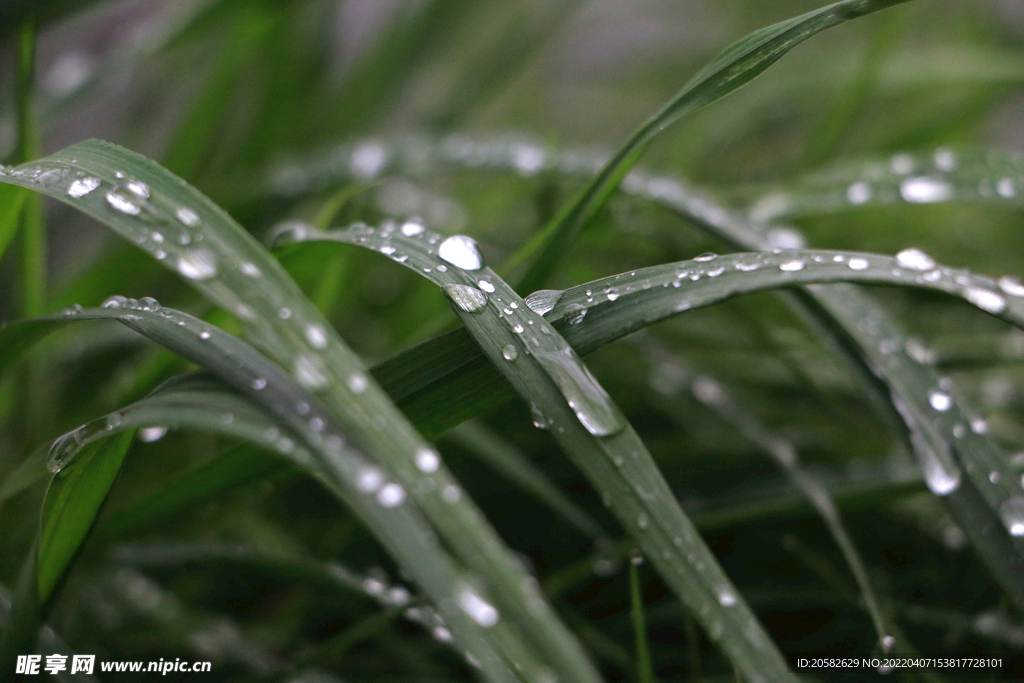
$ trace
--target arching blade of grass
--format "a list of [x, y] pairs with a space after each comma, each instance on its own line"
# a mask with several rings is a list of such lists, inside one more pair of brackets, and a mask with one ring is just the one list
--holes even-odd
[[1024, 160], [1021, 156], [995, 150], [973, 150], [957, 151], [941, 148], [929, 154], [903, 153], [885, 158], [843, 164], [813, 172], [763, 196], [750, 206], [749, 215], [755, 221], [765, 221], [843, 211], [860, 207], [900, 204], [926, 204], [957, 201], [1000, 203], [1020, 206], [1024, 200]]
[[[443, 239], [414, 221], [401, 225], [390, 223], [379, 231], [364, 225], [330, 235], [336, 239], [379, 251], [442, 287], [452, 306], [485, 353], [531, 407], [536, 424], [545, 427], [586, 476], [680, 600], [703, 625], [714, 642], [723, 650], [750, 681], [793, 680], [785, 661], [686, 516], [636, 432], [562, 336], [483, 263], [482, 256], [473, 239], [459, 235]], [[309, 237], [292, 231], [280, 234], [279, 240]]]
[[450, 431], [445, 438], [452, 441], [482, 460], [509, 481], [541, 502], [566, 522], [595, 541], [605, 541], [608, 535], [591, 515], [584, 510], [551, 481], [549, 477], [513, 445], [494, 433], [478, 422], [467, 422]]
[[[250, 397], [302, 440], [314, 459], [303, 466], [314, 477], [326, 479], [330, 490], [359, 515], [402, 566], [432, 598], [460, 644], [479, 661], [489, 677], [499, 681], [512, 680], [503, 657], [531, 664], [531, 656], [507, 629], [482, 628], [459, 601], [460, 594], [452, 594], [452, 586], [464, 586], [462, 596], [471, 591], [460, 572], [413, 507], [404, 503], [404, 490], [346, 441], [348, 435], [330, 416], [319, 401], [282, 370], [245, 343], [215, 327], [186, 314], [143, 302], [135, 307], [118, 305], [108, 308], [72, 311], [68, 319], [83, 320], [113, 319], [119, 321], [156, 342], [209, 369], [232, 388]], [[76, 460], [91, 435], [86, 427], [61, 437], [50, 452], [50, 468], [56, 469]], [[108, 442], [104, 425], [101, 442]]]
[[[260, 348], [294, 375], [286, 380], [301, 393], [273, 407], [261, 402], [279, 417], [290, 412], [284, 423], [311, 431], [310, 425], [336, 424], [338, 431], [349, 435], [381, 471], [382, 481], [393, 483], [397, 507], [375, 516], [397, 516], [408, 493], [445, 540], [512, 621], [520, 623], [516, 629], [561, 677], [592, 682], [600, 679], [569, 631], [559, 622], [522, 569], [467, 496], [442, 498], [442, 490], [461, 490], [445, 466], [367, 373], [363, 365], [272, 256], [211, 200], [148, 159], [108, 143], [88, 140], [34, 163], [6, 171], [0, 180], [43, 192], [88, 213], [140, 247], [216, 303], [239, 318]], [[415, 575], [430, 598], [440, 601], [445, 583], [447, 592], [441, 607], [446, 619], [458, 619], [465, 647], [481, 649], [477, 660], [499, 680], [507, 675], [500, 657], [483, 649], [489, 629], [472, 620], [458, 602], [474, 592], [447, 567], [435, 573], [417, 566]], [[408, 567], [418, 543], [403, 545], [399, 540], [405, 532], [396, 521], [382, 540]], [[322, 423], [296, 411], [296, 405], [313, 405], [305, 397], [314, 395], [323, 411]], [[507, 656], [529, 668], [532, 656]], [[426, 475], [435, 486], [418, 486]], [[349, 486], [357, 482], [358, 471], [352, 471]], [[495, 632], [507, 633], [504, 620]], [[235, 387], [251, 395], [252, 388]], [[265, 402], [266, 394], [253, 397]]]
[[673, 98], [638, 129], [575, 200], [558, 213], [506, 266], [511, 268], [530, 260], [530, 266], [520, 283], [525, 292], [541, 287], [582, 228], [605, 204], [610, 196], [656, 136], [679, 119], [721, 98], [755, 78], [795, 46], [821, 31], [854, 18], [896, 5], [907, 0], [845, 0], [759, 30], [729, 46], [689, 81]]
[[0, 260], [2, 258], [17, 232], [22, 209], [28, 193], [22, 188], [4, 185], [0, 187]]

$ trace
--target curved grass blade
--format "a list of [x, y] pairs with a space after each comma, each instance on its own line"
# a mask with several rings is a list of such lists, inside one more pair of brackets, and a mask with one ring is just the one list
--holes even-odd
[[[291, 385], [304, 397], [315, 391], [326, 425], [328, 418], [370, 455], [401, 504], [408, 492], [479, 581], [491, 583], [486, 589], [514, 620], [523, 622], [517, 630], [565, 678], [593, 682], [600, 679], [569, 631], [555, 617], [525, 573], [467, 496], [444, 499], [440, 491], [460, 490], [452, 475], [389, 399], [366, 374], [364, 366], [268, 252], [209, 199], [150, 160], [106, 142], [86, 141], [39, 161], [7, 171], [0, 180], [44, 192], [90, 214], [139, 246], [242, 321], [263, 351], [294, 374]], [[415, 574], [432, 599], [441, 600], [442, 583], [448, 586], [442, 612], [461, 623], [455, 634], [483, 648], [486, 635], [458, 604], [460, 597], [476, 593], [447, 569], [429, 577], [424, 567]], [[481, 649], [476, 659], [499, 680], [508, 675], [499, 655]], [[399, 543], [405, 532], [396, 524], [386, 545], [409, 563], [414, 552]], [[303, 423], [307, 432], [313, 416], [292, 413], [284, 424]], [[529, 669], [538, 658], [518, 653], [507, 657]], [[426, 476], [434, 482], [434, 488], [416, 485]], [[417, 464], [427, 458], [433, 468], [426, 472]], [[281, 405], [307, 404], [301, 397]], [[504, 622], [493, 632], [506, 634]]]
[[[434, 592], [436, 604], [461, 645], [471, 652], [494, 680], [509, 680], [502, 658], [451, 593], [450, 585], [466, 585], [444, 552], [437, 547], [433, 535], [410, 507], [401, 505], [403, 494], [397, 484], [385, 481], [383, 473], [343, 440], [342, 432], [314, 398], [286, 374], [245, 343], [211, 325], [180, 312], [144, 303], [134, 307], [123, 307], [123, 301], [114, 307], [73, 312], [70, 318], [82, 320], [114, 319], [201, 365], [207, 366], [229, 385], [251, 397], [299, 436], [316, 459], [305, 467], [313, 476], [324, 475], [331, 491], [359, 515], [425, 590]], [[80, 444], [86, 435], [71, 433], [56, 443], [50, 454], [50, 470], [62, 469], [81, 455]], [[530, 658], [507, 632], [487, 630], [498, 652], [510, 651], [528, 663]], [[85, 447], [98, 448], [109, 441], [105, 439]], [[486, 664], [480, 657], [490, 658]]]
[[73, 464], [57, 473], [51, 482], [42, 508], [37, 576], [40, 602], [45, 605], [84, 541], [118, 473], [129, 448], [134, 432], [130, 431], [84, 447]]
[[846, 163], [811, 173], [765, 195], [753, 202], [748, 211], [751, 220], [761, 222], [849, 210], [862, 207], [966, 201], [1020, 205], [1024, 202], [1024, 157], [996, 150], [974, 150], [956, 151], [946, 148], [940, 148], [929, 154], [902, 153], [883, 159]]
[[[473, 239], [458, 234], [444, 240], [414, 221], [400, 225], [390, 222], [379, 231], [364, 225], [329, 234], [330, 238], [376, 250], [440, 285], [451, 305], [490, 359], [531, 406], [537, 424], [545, 426], [591, 483], [686, 607], [701, 621], [711, 638], [752, 681], [789, 680], [793, 678], [783, 658], [679, 506], [642, 442], [611, 400], [563, 338], [483, 262], [483, 257]], [[291, 232], [280, 234], [279, 241], [308, 237]]]
[[753, 79], [786, 54], [790, 49], [819, 32], [849, 20], [902, 3], [907, 0], [845, 0], [759, 30], [729, 46], [690, 80], [666, 105], [639, 128], [573, 202], [560, 211], [508, 264], [510, 268], [529, 260], [533, 260], [521, 283], [521, 288], [527, 291], [541, 287], [559, 260], [584, 226], [601, 208], [657, 135], [681, 118], [719, 99]]

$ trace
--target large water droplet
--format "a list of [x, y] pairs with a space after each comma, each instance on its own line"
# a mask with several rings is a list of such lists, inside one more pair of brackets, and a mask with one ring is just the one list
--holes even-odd
[[528, 307], [536, 313], [540, 315], [544, 315], [553, 309], [563, 294], [563, 290], [538, 290], [527, 296], [525, 300]]
[[1018, 496], [1014, 496], [1004, 501], [1000, 506], [1000, 517], [1010, 534], [1017, 537], [1024, 536], [1024, 498]]
[[383, 483], [384, 479], [382, 472], [378, 468], [372, 467], [365, 467], [357, 473], [356, 482], [356, 486], [358, 490], [364, 493], [371, 493], [377, 491]]
[[457, 598], [460, 608], [480, 625], [486, 628], [491, 627], [498, 623], [500, 616], [496, 608], [482, 598], [475, 592], [467, 587], [463, 587], [458, 593]]
[[569, 346], [552, 351], [535, 350], [533, 355], [559, 388], [582, 425], [594, 436], [605, 436], [617, 433], [625, 427], [625, 419], [615, 404], [586, 367], [575, 355]]
[[483, 309], [486, 305], [488, 300], [486, 295], [482, 291], [470, 286], [458, 284], [448, 284], [443, 287], [444, 293], [451, 302], [460, 309], [466, 312], [477, 313]]
[[124, 296], [118, 295], [113, 295], [107, 299], [101, 304], [102, 308], [122, 308], [127, 304], [127, 300]]
[[924, 252], [916, 248], [910, 248], [900, 251], [896, 256], [897, 262], [901, 267], [912, 270], [923, 271], [930, 270], [936, 267], [936, 262], [928, 255]]
[[139, 441], [147, 443], [156, 442], [165, 436], [168, 430], [167, 426], [151, 426], [142, 428], [138, 432], [138, 437]]
[[854, 257], [849, 260], [847, 264], [850, 269], [858, 271], [867, 269], [869, 267], [869, 263], [866, 259], [858, 257]]
[[217, 275], [217, 261], [213, 253], [205, 249], [197, 248], [183, 251], [177, 260], [176, 267], [179, 273], [188, 279], [199, 281], [210, 279]]
[[55, 474], [60, 472], [67, 464], [81, 449], [83, 441], [82, 436], [82, 426], [59, 437], [54, 441], [49, 450], [47, 460], [47, 468], [50, 472]]
[[929, 203], [945, 201], [953, 198], [953, 188], [946, 181], [927, 177], [914, 177], [903, 181], [900, 186], [900, 194], [905, 201], [913, 203]]
[[805, 266], [805, 262], [801, 259], [797, 259], [783, 263], [779, 265], [779, 270], [787, 272], [793, 272], [802, 270]]
[[361, 373], [353, 373], [348, 377], [346, 382], [350, 390], [357, 394], [363, 393], [369, 387], [369, 382], [366, 376]]
[[472, 271], [480, 269], [483, 265], [483, 258], [476, 241], [466, 235], [456, 235], [447, 238], [438, 246], [438, 256], [447, 262], [464, 270]]
[[139, 215], [141, 211], [141, 207], [132, 199], [117, 190], [111, 190], [106, 195], [106, 200], [109, 205], [116, 210], [129, 215]]
[[981, 287], [971, 286], [964, 289], [964, 295], [967, 300], [979, 308], [994, 314], [998, 314], [1005, 310], [1006, 306], [1006, 300], [999, 294], [987, 289]]
[[509, 361], [515, 361], [518, 357], [518, 351], [515, 345], [509, 344], [503, 347], [502, 354], [505, 359]]
[[713, 260], [719, 256], [715, 253], [711, 252], [706, 252], [693, 258], [694, 261], [703, 262], [708, 262]]
[[73, 181], [68, 189], [67, 194], [74, 198], [80, 198], [88, 194], [100, 186], [101, 180], [96, 177], [86, 177]]

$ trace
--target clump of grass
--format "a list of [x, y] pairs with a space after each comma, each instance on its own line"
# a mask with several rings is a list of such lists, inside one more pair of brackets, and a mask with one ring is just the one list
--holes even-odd
[[[725, 48], [612, 152], [455, 131], [464, 115], [515, 74], [572, 14], [573, 2], [509, 19], [508, 9], [441, 1], [401, 6], [378, 46], [367, 51], [340, 88], [328, 87], [329, 2], [282, 8], [225, 0], [178, 9], [154, 38], [47, 101], [40, 111], [70, 111], [69, 94], [88, 99], [127, 59], [143, 68], [157, 55], [183, 63], [220, 40], [206, 83], [158, 162], [117, 145], [90, 139], [36, 159], [33, 14], [18, 16], [17, 143], [0, 175], [0, 255], [19, 235], [17, 318], [0, 330], [3, 436], [11, 445], [1, 492], [5, 536], [0, 667], [29, 652], [102, 652], [107, 659], [211, 659], [220, 678], [542, 681], [667, 680], [733, 675], [747, 681], [794, 680], [797, 655], [1018, 654], [1024, 594], [1024, 507], [1013, 417], [1015, 341], [1024, 327], [1024, 285], [1016, 278], [945, 265], [903, 238], [891, 249], [891, 220], [950, 222], [972, 203], [980, 216], [1018, 210], [1024, 163], [1011, 153], [972, 149], [889, 154], [897, 122], [871, 131], [881, 141], [828, 165], [879, 91], [901, 34], [894, 19], [880, 22], [869, 54], [808, 144], [804, 159], [755, 184], [741, 171], [716, 193], [637, 166], [644, 154], [685, 149], [668, 131], [678, 122], [722, 136], [705, 108], [745, 85], [815, 34], [879, 10], [927, 22], [899, 0], [845, 0], [763, 27]], [[382, 122], [425, 58], [440, 58], [450, 35], [497, 34], [487, 58], [463, 55], [462, 79], [412, 134], [386, 135]], [[40, 193], [70, 206], [146, 253], [109, 249], [52, 292], [46, 274]], [[854, 227], [830, 245], [826, 237], [846, 220]], [[319, 130], [303, 128], [341, 107]]]

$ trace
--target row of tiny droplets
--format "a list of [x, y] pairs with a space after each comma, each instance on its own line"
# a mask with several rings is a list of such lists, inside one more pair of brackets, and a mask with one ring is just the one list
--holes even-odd
[[[872, 164], [861, 170], [861, 178], [850, 184], [841, 195], [821, 197], [821, 201], [829, 203], [845, 203], [855, 206], [866, 204], [873, 200], [887, 202], [898, 200], [919, 204], [946, 202], [961, 196], [970, 197], [1013, 199], [1017, 197], [1021, 178], [998, 172], [992, 159], [984, 159], [982, 168], [993, 176], [972, 180], [969, 188], [967, 178], [958, 178], [955, 174], [961, 167], [961, 158], [951, 150], [941, 147], [927, 159], [904, 153], [894, 155], [887, 164]], [[757, 222], [769, 221], [787, 213], [799, 199], [795, 200], [785, 193], [772, 193], [758, 200], [749, 211], [750, 218]], [[814, 196], [814, 189], [805, 190], [809, 196]]]

